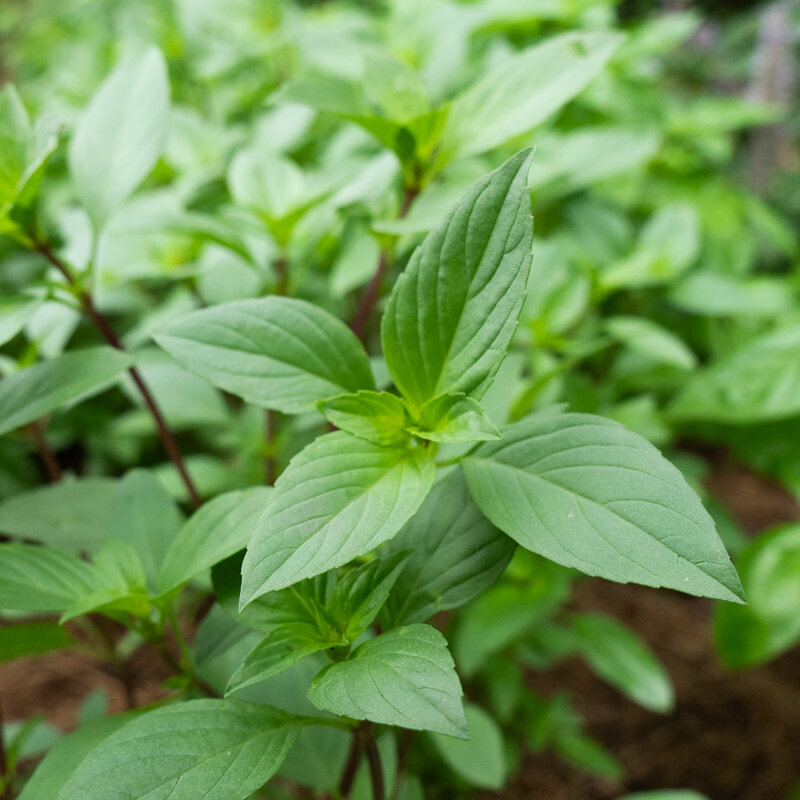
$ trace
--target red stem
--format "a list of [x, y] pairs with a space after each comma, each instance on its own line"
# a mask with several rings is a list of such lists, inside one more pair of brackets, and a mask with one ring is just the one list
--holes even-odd
[[52, 483], [58, 483], [62, 478], [62, 472], [56, 456], [50, 447], [46, 439], [45, 432], [45, 424], [43, 420], [39, 419], [31, 423], [29, 427], [31, 432], [40, 458]]
[[[154, 421], [167, 454], [177, 469], [195, 508], [202, 506], [202, 500], [186, 467], [181, 453], [174, 436], [143, 377], [136, 367], [130, 367], [129, 373], [140, 392]], [[109, 345], [123, 352], [125, 349], [106, 317], [97, 309], [89, 292], [82, 289], [79, 296], [85, 314]], [[32, 237], [34, 249], [62, 274], [71, 286], [76, 286], [75, 278], [68, 266], [57, 256], [48, 243]]]

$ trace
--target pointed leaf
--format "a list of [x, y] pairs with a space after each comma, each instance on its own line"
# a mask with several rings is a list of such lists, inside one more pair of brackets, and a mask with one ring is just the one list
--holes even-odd
[[599, 416], [548, 411], [502, 429], [503, 442], [484, 444], [462, 463], [470, 490], [477, 505], [494, 523], [524, 547], [564, 565], [611, 580], [666, 587], [698, 595], [740, 602], [743, 596], [739, 580], [711, 519], [681, 473], [644, 439], [615, 422]]
[[5, 378], [0, 379], [0, 434], [9, 432], [54, 411], [67, 404], [100, 392], [114, 382], [118, 376], [132, 365], [134, 359], [128, 354], [110, 347], [100, 347], [67, 353], [48, 361], [43, 361]]
[[420, 411], [418, 425], [409, 426], [409, 431], [421, 438], [444, 443], [464, 443], [497, 439], [501, 438], [500, 433], [477, 401], [463, 394], [443, 394], [425, 403]]
[[307, 696], [319, 709], [339, 715], [418, 730], [430, 730], [458, 737], [466, 737], [466, 726], [461, 701], [462, 690], [444, 636], [431, 626], [419, 624], [395, 629], [361, 645], [348, 660], [328, 666], [314, 679]]
[[524, 294], [531, 258], [532, 220], [526, 180], [530, 164], [530, 151], [521, 151], [488, 176], [479, 180], [442, 224], [425, 239], [396, 284], [382, 321], [381, 336], [386, 363], [397, 388], [416, 407], [444, 392], [481, 393], [500, 364], [515, 329]]
[[175, 704], [151, 711], [129, 722], [89, 752], [59, 794], [59, 800], [82, 800], [93, 797], [124, 797], [130, 800], [154, 800], [158, 798], [176, 800], [244, 800], [263, 785], [277, 770], [299, 733], [301, 720], [267, 706], [234, 700], [218, 700], [208, 699]]
[[344, 432], [336, 432], [318, 438], [293, 459], [279, 479], [250, 544], [242, 568], [242, 606], [263, 594], [324, 572], [367, 553], [396, 534], [420, 506], [432, 484], [435, 470], [430, 454], [424, 449], [395, 450], [367, 442]]
[[386, 392], [360, 391], [353, 394], [340, 395], [318, 403], [318, 408], [329, 422], [339, 428], [363, 439], [387, 446], [405, 443], [409, 437], [405, 429], [406, 421], [406, 411], [402, 402], [397, 396]]
[[264, 298], [231, 302], [187, 314], [155, 335], [156, 341], [182, 364], [214, 385], [257, 405], [288, 413], [297, 413], [312, 409], [317, 401], [361, 389], [374, 389], [374, 382], [367, 357], [359, 341], [344, 323], [324, 310], [304, 301], [283, 297], [272, 296]]
[[78, 122], [69, 149], [69, 167], [77, 192], [93, 223], [96, 232], [100, 230], [154, 167], [166, 140], [169, 117], [169, 87], [166, 64], [160, 50], [151, 46], [143, 55], [120, 64], [102, 84]]

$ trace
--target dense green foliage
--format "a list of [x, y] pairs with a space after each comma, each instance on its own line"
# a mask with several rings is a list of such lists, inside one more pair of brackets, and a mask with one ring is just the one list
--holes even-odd
[[[723, 662], [741, 668], [772, 658], [800, 640], [800, 540], [793, 524], [748, 541], [701, 483], [708, 464], [680, 444], [720, 445], [800, 495], [800, 328], [793, 202], [745, 187], [741, 137], [783, 117], [779, 106], [710, 92], [692, 11], [618, 19], [614, 2], [403, 0], [376, 4], [169, 0], [127, 3], [65, 0], [48, 15], [9, 4], [0, 15], [15, 35], [0, 96], [0, 391], [0, 659], [71, 647], [97, 650], [112, 665], [147, 643], [173, 673], [155, 705], [90, 721], [55, 744], [28, 779], [16, 758], [36, 725], [21, 729], [5, 748], [4, 797], [44, 800], [332, 797], [415, 800], [504, 787], [525, 749], [542, 750], [624, 785], [621, 763], [588, 734], [566, 696], [540, 697], [525, 686], [525, 672], [578, 656], [603, 680], [652, 713], [670, 713], [676, 696], [667, 671], [639, 636], [609, 616], [567, 610], [571, 586], [584, 575], [671, 589], [717, 601], [714, 629]], [[741, 42], [753, 48], [752, 19], [718, 40], [716, 50], [739, 70]], [[629, 796], [654, 800], [695, 800], [696, 793], [677, 789]], [[104, 640], [101, 615], [125, 633]]]

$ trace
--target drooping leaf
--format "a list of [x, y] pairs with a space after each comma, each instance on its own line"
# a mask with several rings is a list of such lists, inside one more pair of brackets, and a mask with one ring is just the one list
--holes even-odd
[[0, 434], [9, 432], [54, 411], [67, 404], [95, 394], [106, 388], [133, 364], [133, 358], [128, 354], [110, 347], [100, 347], [66, 353], [51, 360], [38, 363], [10, 376], [0, 379]]
[[409, 426], [409, 431], [421, 438], [444, 443], [464, 443], [497, 439], [501, 438], [497, 429], [478, 402], [462, 393], [440, 395], [425, 403], [420, 410], [418, 424]]
[[155, 340], [181, 363], [213, 384], [260, 406], [288, 413], [297, 413], [312, 409], [317, 401], [362, 389], [374, 389], [374, 382], [367, 357], [359, 341], [345, 324], [324, 310], [304, 301], [285, 297], [270, 296], [265, 298], [229, 302], [185, 315], [155, 335]]
[[429, 734], [437, 751], [447, 765], [461, 778], [473, 786], [497, 791], [503, 788], [507, 771], [503, 737], [501, 730], [493, 718], [480, 707], [470, 703], [465, 703], [464, 710], [469, 738], [465, 740], [436, 733]]
[[690, 348], [676, 335], [649, 319], [629, 316], [617, 316], [606, 319], [606, 326], [611, 334], [634, 352], [640, 354], [653, 361], [689, 371], [697, 365], [697, 358]]
[[425, 448], [401, 450], [382, 447], [340, 431], [318, 438], [293, 459], [276, 484], [275, 489], [249, 545], [242, 569], [242, 605], [267, 592], [287, 586], [345, 563], [370, 551], [396, 534], [420, 506], [432, 484], [435, 470], [431, 456]]
[[250, 539], [272, 491], [269, 487], [254, 487], [254, 488], [226, 493], [204, 504], [183, 526], [172, 541], [161, 563], [159, 586], [162, 594], [172, 590], [245, 547]]
[[161, 798], [173, 800], [243, 800], [263, 785], [277, 770], [300, 732], [300, 720], [270, 707], [241, 701], [208, 699], [175, 704], [150, 711], [127, 723], [89, 752], [59, 794], [59, 800], [73, 800], [116, 796], [139, 800]]
[[78, 122], [69, 149], [69, 168], [78, 195], [98, 232], [138, 186], [154, 166], [165, 143], [169, 119], [169, 87], [166, 64], [160, 50], [151, 46], [141, 55], [122, 62], [101, 85]]
[[674, 690], [668, 674], [662, 665], [643, 641], [627, 628], [609, 617], [599, 614], [575, 614], [571, 621], [572, 630], [577, 634], [576, 642], [580, 653], [597, 674], [646, 709], [660, 713], [668, 713], [674, 705]]
[[119, 484], [112, 503], [109, 525], [110, 536], [126, 543], [134, 549], [142, 564], [149, 588], [154, 592], [158, 589], [158, 578], [166, 555], [183, 521], [183, 516], [175, 503], [152, 473], [142, 469], [136, 469], [127, 473]]
[[526, 181], [530, 163], [530, 151], [521, 151], [489, 175], [478, 181], [441, 225], [429, 235], [413, 255], [405, 271], [395, 285], [382, 321], [381, 336], [386, 363], [397, 388], [416, 407], [445, 392], [480, 395], [500, 364], [517, 323], [531, 260], [532, 219]]
[[340, 395], [318, 403], [319, 410], [331, 424], [360, 438], [387, 446], [402, 444], [408, 440], [408, 434], [404, 429], [407, 421], [405, 408], [401, 400], [396, 396], [387, 392], [361, 391], [353, 394]]
[[618, 34], [605, 32], [570, 33], [555, 37], [512, 56], [467, 89], [453, 101], [443, 136], [441, 159], [446, 160], [476, 154], [496, 147], [511, 139], [532, 129], [579, 93], [604, 67], [620, 43], [621, 38]]
[[45, 486], [9, 497], [0, 502], [0, 531], [11, 536], [39, 541], [56, 547], [91, 552], [95, 551], [108, 535], [110, 523], [110, 511], [118, 482], [110, 478], [90, 477]]
[[0, 608], [9, 610], [44, 611], [55, 612], [64, 610], [78, 597], [90, 591], [96, 578], [95, 572], [90, 565], [67, 552], [41, 546], [13, 543], [0, 546]]
[[402, 572], [388, 601], [385, 612], [391, 626], [425, 621], [439, 611], [461, 606], [482, 592], [500, 575], [510, 560], [515, 545], [512, 540], [496, 528], [474, 504], [461, 471], [457, 470], [436, 484], [418, 512], [413, 516], [400, 533], [387, 544], [388, 552], [410, 552], [410, 558]]
[[462, 463], [473, 500], [494, 523], [524, 547], [564, 565], [612, 580], [672, 588], [689, 593], [738, 602], [743, 598], [740, 582], [707, 512], [680, 472], [644, 439], [604, 417], [548, 411], [502, 429], [503, 442], [484, 444]]
[[319, 709], [340, 715], [418, 730], [430, 730], [464, 738], [466, 734], [464, 714], [461, 703], [462, 690], [444, 637], [432, 626], [419, 624], [395, 629], [363, 644], [346, 660], [327, 666], [312, 682], [307, 696]]
[[795, 325], [777, 330], [756, 338], [737, 351], [711, 364], [691, 377], [668, 409], [676, 418], [684, 420], [706, 420], [736, 425], [781, 419], [797, 414], [800, 409], [800, 326]]

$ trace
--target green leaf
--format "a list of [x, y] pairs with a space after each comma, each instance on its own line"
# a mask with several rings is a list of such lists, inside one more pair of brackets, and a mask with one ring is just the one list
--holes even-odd
[[291, 159], [253, 149], [239, 151], [232, 161], [227, 178], [234, 200], [240, 205], [254, 209], [271, 221], [283, 220], [306, 207], [310, 198], [305, 176], [302, 170]]
[[101, 347], [66, 353], [51, 360], [41, 362], [0, 380], [0, 434], [14, 430], [62, 407], [102, 391], [115, 381], [134, 362], [130, 355], [110, 347]]
[[318, 708], [338, 715], [419, 730], [429, 730], [465, 738], [466, 726], [461, 701], [462, 690], [444, 637], [435, 628], [420, 624], [395, 629], [371, 640], [358, 647], [348, 660], [330, 665], [315, 677], [308, 692], [309, 699]]
[[469, 489], [477, 505], [494, 523], [524, 547], [557, 562], [611, 580], [671, 588], [698, 595], [740, 602], [743, 596], [739, 580], [710, 517], [679, 471], [644, 439], [606, 418], [581, 414], [564, 414], [548, 411], [503, 429], [503, 442], [485, 444], [463, 462]]
[[709, 800], [706, 796], [691, 790], [654, 790], [656, 791], [639, 792], [625, 796], [622, 800]]
[[742, 348], [699, 371], [689, 379], [668, 409], [673, 417], [683, 420], [707, 420], [736, 425], [781, 419], [797, 414], [800, 409], [800, 326], [796, 325], [773, 331], [752, 340]]
[[69, 169], [78, 195], [92, 221], [95, 233], [99, 232], [154, 167], [166, 140], [169, 118], [169, 87], [166, 64], [160, 50], [151, 46], [141, 56], [123, 61], [100, 86], [76, 126], [69, 148]]
[[97, 477], [62, 482], [42, 487], [8, 497], [0, 503], [0, 529], [7, 535], [25, 539], [31, 539], [54, 546], [82, 551], [94, 552], [108, 535], [111, 505], [116, 490], [117, 480]]
[[187, 314], [155, 335], [156, 341], [182, 364], [214, 385], [257, 405], [287, 413], [297, 413], [312, 409], [317, 401], [361, 389], [374, 389], [374, 382], [367, 357], [359, 341], [344, 323], [324, 310], [304, 301], [282, 297], [272, 296], [264, 298], [231, 302]]
[[[4, 345], [20, 332], [28, 323], [30, 319], [42, 305], [44, 301], [40, 298], [33, 298], [22, 296], [10, 296], [0, 299], [0, 345]], [[0, 173], [3, 168], [0, 164]]]
[[381, 336], [386, 363], [397, 388], [414, 406], [421, 407], [426, 401], [446, 392], [480, 395], [499, 366], [517, 324], [531, 260], [532, 220], [526, 182], [531, 155], [529, 150], [518, 153], [491, 174], [479, 180], [445, 220], [414, 253], [406, 269], [396, 283], [382, 321]]
[[136, 716], [136, 712], [129, 712], [100, 719], [88, 724], [84, 724], [75, 731], [57, 742], [50, 750], [37, 767], [20, 794], [18, 800], [58, 800], [60, 791], [80, 763], [90, 751]]
[[565, 33], [512, 56], [467, 89], [453, 101], [443, 134], [441, 159], [445, 161], [490, 150], [532, 129], [578, 94], [604, 67], [620, 43], [622, 37], [614, 32]]
[[318, 629], [311, 623], [298, 621], [275, 626], [266, 636], [246, 657], [231, 678], [226, 689], [226, 695], [230, 694], [273, 677], [308, 655], [331, 647], [339, 642], [322, 641]]
[[716, 607], [714, 621], [715, 642], [722, 659], [730, 668], [748, 667], [770, 660], [793, 646], [800, 638], [800, 524], [791, 524], [769, 531], [748, 544], [737, 562], [749, 605], [726, 608], [727, 604]]
[[160, 580], [160, 592], [164, 594], [190, 580], [245, 547], [252, 535], [258, 519], [264, 510], [272, 490], [268, 487], [255, 487], [248, 489], [226, 493], [204, 504], [183, 526], [172, 541], [161, 563]]
[[480, 594], [499, 577], [509, 562], [515, 546], [513, 542], [488, 521], [472, 500], [461, 470], [456, 470], [435, 485], [420, 509], [386, 548], [388, 552], [410, 552], [410, 558], [401, 574], [387, 603], [385, 614], [391, 626], [425, 621], [439, 611], [459, 607]]
[[616, 316], [606, 319], [606, 326], [610, 334], [633, 351], [653, 361], [685, 370], [692, 370], [697, 365], [697, 358], [690, 348], [677, 336], [649, 319], [629, 316]]
[[0, 627], [0, 662], [8, 661], [25, 656], [29, 656], [69, 647], [73, 644], [73, 640], [65, 629], [56, 623], [48, 622], [31, 622], [33, 623], [13, 624]]
[[360, 438], [386, 446], [401, 445], [408, 441], [409, 436], [405, 429], [407, 421], [405, 408], [401, 400], [396, 396], [387, 392], [360, 391], [356, 393], [341, 395], [321, 401], [317, 404], [320, 411], [331, 424]]
[[91, 590], [96, 575], [90, 565], [67, 552], [39, 546], [13, 543], [0, 546], [0, 608], [18, 610], [56, 612], [65, 610], [76, 598]]
[[674, 705], [674, 692], [668, 673], [645, 643], [635, 634], [612, 618], [599, 614], [574, 614], [571, 620], [571, 627], [575, 634], [579, 652], [596, 674], [646, 709], [660, 713], [669, 713]]
[[154, 592], [158, 589], [158, 577], [164, 563], [164, 558], [182, 524], [183, 516], [175, 503], [152, 473], [142, 469], [134, 469], [126, 474], [119, 484], [112, 503], [110, 522], [110, 537], [126, 543], [134, 549], [142, 564], [149, 588]]
[[434, 733], [430, 735], [437, 752], [447, 765], [461, 778], [473, 786], [497, 791], [503, 788], [507, 770], [502, 732], [493, 718], [485, 711], [479, 707], [470, 703], [465, 703], [464, 710], [469, 738], [465, 740]]
[[243, 800], [259, 788], [276, 772], [299, 733], [301, 720], [267, 706], [239, 701], [210, 699], [190, 701], [163, 707], [142, 715], [112, 734], [86, 756], [59, 794], [59, 800], [84, 800], [88, 798], [123, 797], [133, 800], [168, 797], [173, 800]]
[[440, 395], [425, 403], [420, 410], [418, 424], [409, 426], [408, 431], [421, 438], [444, 443], [467, 443], [477, 441], [483, 441], [501, 438], [499, 432], [478, 402], [462, 393]]
[[242, 569], [242, 607], [261, 595], [326, 571], [367, 553], [396, 534], [421, 505], [433, 482], [435, 468], [429, 452], [422, 448], [399, 450], [383, 447], [354, 437], [344, 432], [336, 432], [318, 438], [297, 455], [277, 481], [275, 489], [249, 545]]

